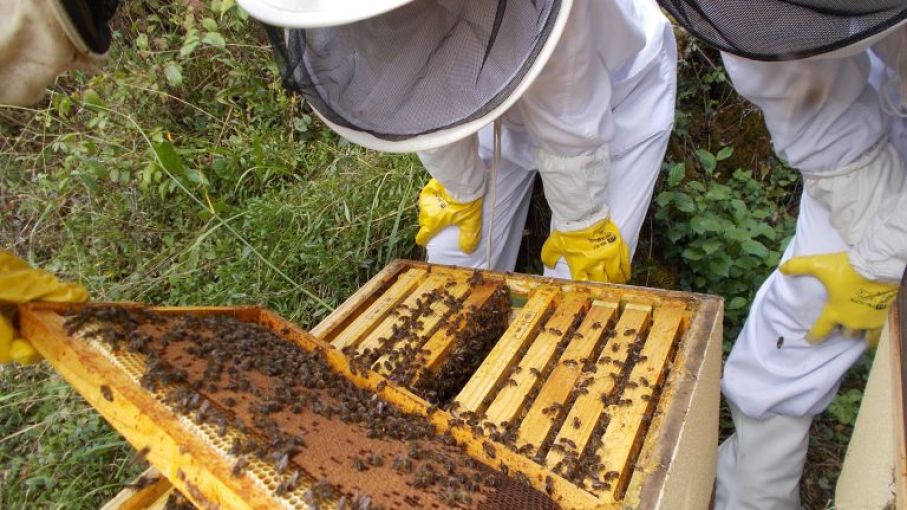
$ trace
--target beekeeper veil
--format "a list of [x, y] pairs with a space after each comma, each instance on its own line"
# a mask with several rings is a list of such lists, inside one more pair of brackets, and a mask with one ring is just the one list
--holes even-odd
[[497, 118], [519, 98], [546, 64], [563, 28], [573, 0], [238, 0], [242, 7], [264, 23], [290, 28], [283, 38], [285, 66], [292, 86], [300, 90], [317, 114], [333, 129], [352, 142], [377, 150], [408, 152], [438, 147], [468, 136]]
[[660, 4], [685, 28], [708, 43], [724, 51], [750, 59], [771, 61], [800, 59], [827, 53], [853, 45], [885, 31], [902, 22], [907, 16], [907, 1], [903, 0], [659, 0]]

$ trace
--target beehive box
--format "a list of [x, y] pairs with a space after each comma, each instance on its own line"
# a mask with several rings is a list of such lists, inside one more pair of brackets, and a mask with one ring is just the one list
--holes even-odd
[[[424, 398], [430, 408], [436, 405], [454, 417], [450, 423], [469, 431], [464, 437], [479, 460], [525, 474], [536, 488], [551, 493], [563, 508], [706, 508], [710, 498], [717, 444], [722, 311], [720, 298], [693, 294], [486, 272], [399, 261], [384, 270], [313, 330], [313, 334], [345, 353], [354, 368], [370, 368]], [[464, 342], [481, 349], [482, 342], [458, 332], [485, 328], [494, 338], [480, 356], [456, 351]], [[502, 328], [494, 324], [496, 292], [504, 286], [510, 314]], [[438, 382], [455, 386], [432, 394]]]
[[[708, 503], [714, 469], [717, 428], [721, 327], [721, 300], [706, 296], [458, 269], [398, 260], [370, 281], [308, 335], [269, 312], [255, 308], [213, 309], [158, 309], [164, 314], [225, 315], [262, 325], [308, 351], [321, 353], [333, 369], [357, 386], [375, 393], [402, 411], [425, 416], [439, 434], [455, 440], [468, 455], [508, 477], [509, 500], [479, 491], [477, 507], [498, 508], [487, 501], [505, 501], [513, 508], [547, 507], [546, 494], [562, 508], [704, 508]], [[282, 477], [273, 466], [263, 462], [239, 476], [231, 474], [237, 460], [229, 448], [231, 433], [180, 415], [157, 394], [142, 388], [140, 360], [128, 353], [113, 352], [100, 341], [85, 342], [66, 334], [61, 307], [33, 305], [22, 308], [22, 327], [30, 337], [46, 339], [37, 347], [79, 392], [199, 508], [307, 508], [308, 478], [289, 491], [275, 491]]]

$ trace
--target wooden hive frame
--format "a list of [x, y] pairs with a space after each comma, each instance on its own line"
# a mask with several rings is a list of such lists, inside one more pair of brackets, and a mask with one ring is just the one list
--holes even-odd
[[[397, 310], [406, 310], [427, 291], [441, 286], [457, 288], [466, 301], [481, 307], [494, 283], [506, 283], [517, 306], [509, 327], [456, 397], [454, 415], [467, 411], [483, 413], [483, 420], [499, 426], [520, 418], [516, 447], [536, 444], [553, 432], [551, 422], [543, 412], [549, 405], [576, 398], [555, 440], [563, 438], [584, 447], [591, 438], [593, 426], [603, 414], [612, 415], [599, 444], [592, 445], [606, 462], [604, 470], [618, 472], [608, 490], [592, 494], [552, 471], [562, 457], [552, 449], [542, 462], [489, 439], [487, 435], [464, 426], [455, 426], [452, 431], [469, 446], [471, 455], [492, 466], [503, 464], [526, 475], [537, 489], [551, 491], [563, 508], [702, 508], [708, 506], [714, 472], [718, 425], [719, 381], [723, 317], [720, 297], [482, 271], [480, 281], [470, 290], [462, 289], [462, 282], [475, 278], [474, 270], [431, 265], [409, 261], [395, 261], [311, 331], [323, 341], [350, 354], [379, 346], [397, 321]], [[629, 338], [646, 337], [629, 379], [661, 385], [661, 398], [655, 399], [650, 388], [639, 385], [622, 391], [630, 405], [605, 404], [597, 397], [614, 386], [605, 369], [594, 377], [588, 393], [570, 396], [571, 387], [582, 377], [579, 361], [596, 352], [621, 364], [631, 354]], [[438, 318], [453, 313], [439, 307], [431, 325], [421, 324], [430, 365], [435, 363], [437, 353], [450, 348], [453, 336], [437, 325]], [[593, 325], [610, 323], [616, 334], [606, 353], [602, 347], [602, 329]], [[442, 430], [450, 414], [441, 410], [431, 416]], [[535, 381], [542, 368], [550, 372], [544, 381]], [[494, 456], [488, 456], [484, 445], [492, 445]], [[577, 417], [578, 428], [565, 426]], [[507, 372], [519, 364], [519, 373]], [[416, 396], [423, 407], [430, 404]], [[386, 372], [380, 364], [373, 369]]]
[[[155, 308], [162, 313], [225, 314], [267, 327], [308, 350], [323, 349], [331, 366], [360, 387], [372, 390], [402, 410], [426, 415], [440, 433], [448, 432], [465, 446], [468, 454], [492, 466], [506, 465], [511, 472], [520, 471], [537, 489], [550, 491], [563, 508], [702, 508], [708, 503], [717, 441], [718, 386], [722, 319], [720, 299], [706, 296], [485, 272], [483, 284], [465, 286], [474, 271], [395, 260], [308, 334], [269, 311], [254, 307], [224, 308]], [[515, 299], [525, 299], [505, 336], [523, 344], [524, 352], [538, 367], [549, 363], [555, 354], [549, 343], [562, 336], [548, 322], [566, 325], [579, 316], [592, 317], [576, 325], [582, 335], [593, 332], [592, 323], [613, 321], [624, 330], [651, 328], [649, 338], [669, 336], [668, 347], [648, 358], [672, 359], [673, 367], [666, 375], [656, 409], [646, 409], [641, 398], [610, 433], [618, 439], [596, 446], [606, 454], [635, 458], [635, 462], [625, 465], [611, 491], [594, 495], [552, 472], [550, 461], [539, 462], [458, 423], [453, 413], [435, 408], [404, 385], [391, 382], [380, 372], [354, 369], [341, 348], [354, 348], [369, 338], [376, 339], [393, 323], [393, 309], [440, 283], [469, 303], [480, 305], [490, 296], [489, 284], [506, 283]], [[99, 356], [94, 345], [67, 336], [63, 329], [60, 305], [31, 304], [20, 307], [20, 325], [26, 337], [43, 339], [35, 347], [136, 449], [148, 452], [147, 459], [199, 508], [254, 508], [291, 506], [268, 486], [268, 472], [253, 476], [230, 476], [232, 459], [196, 431], [107, 357]], [[456, 398], [464, 406], [482, 404], [488, 394], [500, 390], [500, 380], [490, 367], [513, 365], [512, 350], [497, 346]], [[433, 324], [421, 324], [434, 361], [442, 359], [450, 341]], [[497, 420], [515, 416], [521, 406], [504, 397], [489, 404]], [[561, 361], [592, 352], [594, 342], [574, 339], [560, 355]], [[557, 363], [550, 375], [560, 382], [579, 377], [569, 364]], [[519, 431], [524, 439], [541, 436], [539, 420], [527, 419]], [[553, 384], [539, 388], [539, 396], [556, 402], [560, 386]], [[532, 385], [523, 377], [507, 392], [515, 394]], [[645, 438], [640, 436], [638, 424], [644, 415], [650, 421]], [[582, 406], [575, 411], [590, 415], [602, 411]], [[109, 389], [115, 398], [108, 400], [102, 395]], [[492, 374], [495, 384], [488, 384], [485, 374]], [[649, 370], [646, 362], [633, 369]]]

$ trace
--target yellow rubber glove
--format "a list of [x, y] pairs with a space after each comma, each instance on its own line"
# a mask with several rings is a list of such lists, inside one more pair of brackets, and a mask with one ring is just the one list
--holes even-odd
[[822, 342], [839, 324], [847, 334], [852, 334], [859, 330], [865, 330], [867, 342], [871, 345], [875, 345], [886, 320], [889, 306], [896, 296], [898, 285], [868, 280], [861, 275], [851, 266], [846, 252], [810, 256], [795, 257], [782, 264], [779, 269], [783, 274], [816, 277], [824, 286], [829, 296], [822, 312], [807, 334], [807, 340], [813, 343]]
[[419, 210], [418, 222], [420, 227], [415, 239], [417, 244], [424, 246], [443, 229], [449, 226], [457, 226], [459, 230], [459, 248], [466, 253], [472, 253], [477, 247], [480, 237], [482, 225], [482, 198], [466, 203], [459, 203], [451, 197], [440, 182], [432, 178], [420, 193], [418, 202]]
[[542, 262], [549, 268], [554, 268], [561, 256], [565, 259], [572, 277], [577, 280], [588, 280], [624, 284], [630, 279], [631, 271], [629, 249], [618, 228], [609, 218], [582, 230], [566, 232], [554, 230], [544, 244], [541, 253]]
[[[0, 305], [18, 304], [33, 301], [64, 302], [85, 302], [88, 298], [88, 291], [80, 285], [62, 282], [49, 272], [30, 268], [25, 261], [5, 251], [0, 250]], [[0, 314], [0, 364], [15, 361], [25, 365], [38, 361], [42, 358], [27, 340], [19, 338], [10, 317]]]

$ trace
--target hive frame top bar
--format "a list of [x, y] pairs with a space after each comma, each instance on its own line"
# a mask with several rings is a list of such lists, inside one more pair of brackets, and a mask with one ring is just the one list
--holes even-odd
[[[499, 279], [507, 284], [513, 292], [526, 293], [542, 286], [557, 285], [562, 291], [581, 290], [591, 291], [596, 298], [607, 300], [628, 301], [644, 304], [655, 304], [667, 302], [678, 303], [685, 303], [705, 314], [722, 313], [723, 299], [718, 296], [696, 293], [639, 287], [635, 286], [581, 281], [507, 272], [480, 270], [487, 278]], [[455, 275], [470, 275], [477, 270], [456, 266], [448, 266], [404, 259], [398, 259], [393, 261], [312, 329], [311, 333], [318, 338], [327, 338], [350, 316], [351, 306], [368, 298], [407, 269], [416, 268], [446, 272]]]

